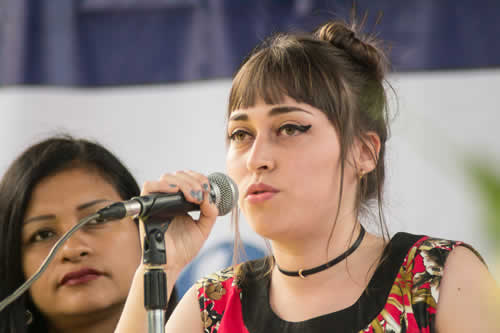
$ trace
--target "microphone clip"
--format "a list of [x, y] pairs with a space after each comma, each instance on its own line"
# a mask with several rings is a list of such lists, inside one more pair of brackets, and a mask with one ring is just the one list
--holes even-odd
[[168, 228], [174, 217], [159, 217], [154, 215], [152, 216], [146, 216], [142, 218], [141, 217], [145, 232], [143, 247], [143, 263], [152, 266], [166, 265], [166, 250], [165, 246], [164, 235]]
[[174, 217], [164, 217], [152, 215], [153, 216], [144, 216], [140, 218], [145, 230], [143, 249], [143, 263], [147, 265], [144, 274], [144, 306], [147, 311], [148, 319], [148, 332], [164, 332], [165, 314], [168, 302], [167, 287], [167, 278], [166, 273], [162, 266], [166, 264], [166, 251], [164, 235], [168, 228]]

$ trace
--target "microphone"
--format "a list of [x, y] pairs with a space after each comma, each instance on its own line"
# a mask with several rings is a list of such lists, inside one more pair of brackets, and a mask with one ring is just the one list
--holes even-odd
[[[187, 201], [181, 192], [175, 193], [154, 193], [143, 196], [134, 197], [129, 200], [114, 203], [98, 211], [98, 220], [103, 221], [123, 218], [127, 216], [134, 216], [136, 215], [140, 217], [155, 216], [167, 218], [180, 215], [192, 211], [199, 211], [199, 205]], [[209, 175], [208, 178], [211, 188], [209, 193], [210, 199], [218, 208], [219, 216], [226, 215], [234, 207], [238, 200], [238, 188], [232, 179], [225, 174], [216, 172]]]

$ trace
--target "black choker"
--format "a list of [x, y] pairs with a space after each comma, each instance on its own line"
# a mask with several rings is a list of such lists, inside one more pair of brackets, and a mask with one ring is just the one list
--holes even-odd
[[300, 276], [302, 279], [309, 275], [320, 272], [326, 269], [335, 265], [343, 260], [351, 254], [358, 248], [362, 241], [365, 234], [365, 230], [362, 225], [361, 228], [360, 233], [357, 239], [352, 246], [339, 256], [324, 264], [311, 269], [305, 270], [301, 269], [297, 271], [288, 271], [284, 270], [277, 266], [279, 271], [285, 275], [290, 276]]

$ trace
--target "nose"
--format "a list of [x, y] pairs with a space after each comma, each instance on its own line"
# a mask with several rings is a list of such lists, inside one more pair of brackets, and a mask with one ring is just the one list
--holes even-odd
[[276, 165], [275, 159], [273, 155], [273, 150], [272, 143], [266, 137], [262, 136], [257, 136], [254, 141], [247, 158], [247, 167], [249, 171], [256, 172], [260, 172], [269, 171], [274, 169]]
[[82, 231], [77, 231], [68, 239], [66, 241], [61, 248], [60, 252], [61, 252], [62, 261], [67, 262], [79, 262], [92, 253], [92, 249], [87, 241], [85, 236]]

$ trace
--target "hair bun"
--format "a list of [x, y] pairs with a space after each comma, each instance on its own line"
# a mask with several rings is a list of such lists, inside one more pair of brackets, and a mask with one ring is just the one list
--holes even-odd
[[362, 35], [356, 30], [354, 25], [349, 26], [343, 22], [333, 21], [325, 24], [316, 29], [314, 33], [318, 39], [329, 42], [336, 47], [343, 50], [351, 56], [357, 62], [371, 71], [377, 80], [382, 80], [386, 73], [388, 64], [386, 55], [378, 46], [378, 42], [375, 37]]

